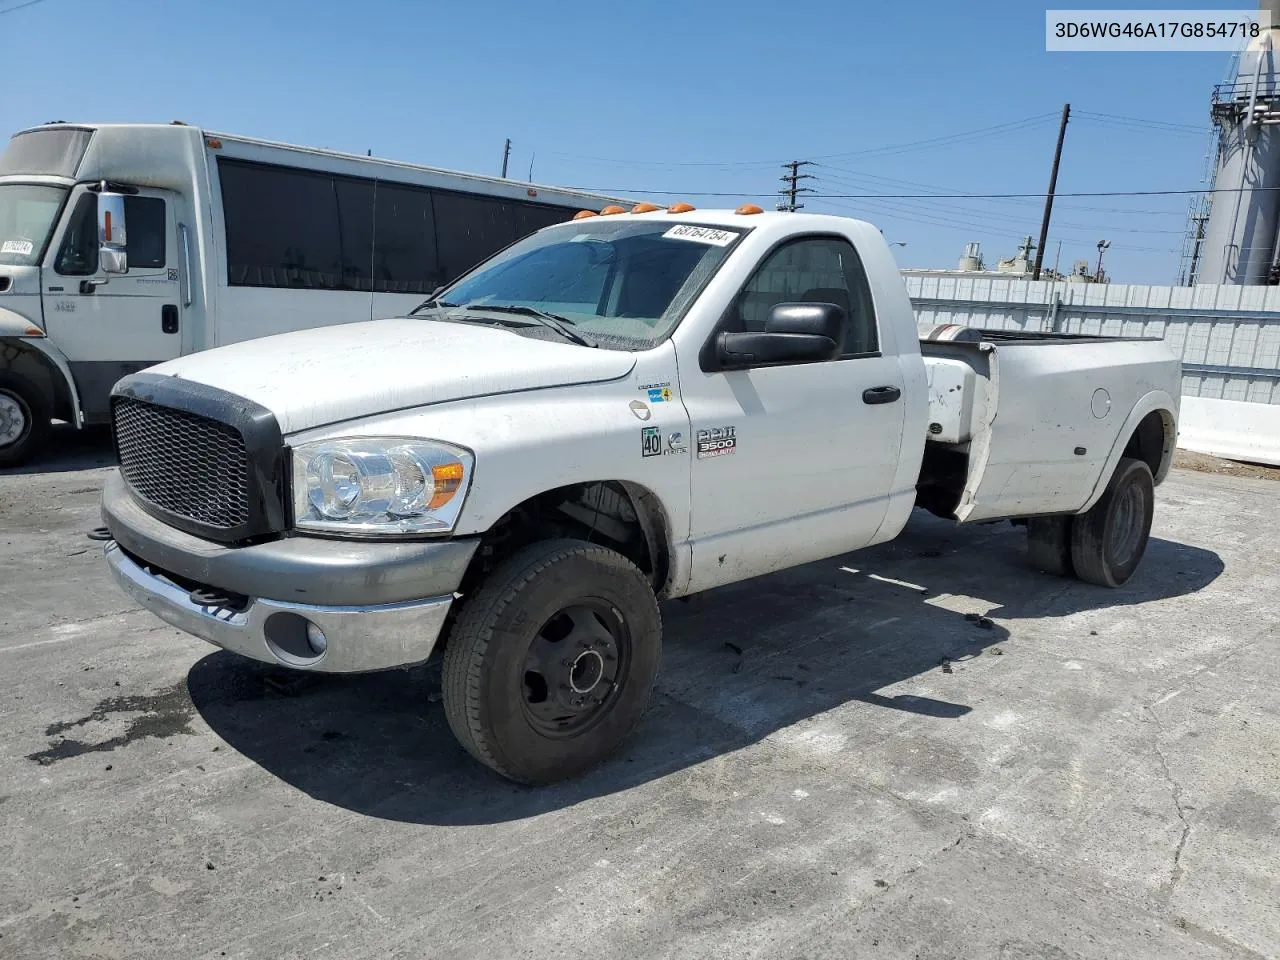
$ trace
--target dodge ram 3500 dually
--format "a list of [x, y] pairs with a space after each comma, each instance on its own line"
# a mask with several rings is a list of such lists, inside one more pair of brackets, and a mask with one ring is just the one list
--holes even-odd
[[185, 356], [123, 379], [113, 390], [112, 423], [120, 468], [104, 485], [105, 560], [122, 589], [171, 625], [249, 658], [304, 671], [355, 672], [409, 666], [443, 650], [443, 701], [449, 725], [473, 757], [514, 780], [541, 784], [577, 774], [608, 755], [638, 722], [658, 672], [662, 630], [658, 603], [894, 539], [916, 506], [959, 521], [1025, 520], [1034, 565], [1111, 588], [1132, 577], [1149, 539], [1154, 487], [1167, 474], [1175, 446], [1180, 364], [1161, 340], [920, 328], [886, 241], [874, 226], [842, 216], [640, 207], [609, 209], [535, 232], [475, 268], [405, 317], [290, 333]]

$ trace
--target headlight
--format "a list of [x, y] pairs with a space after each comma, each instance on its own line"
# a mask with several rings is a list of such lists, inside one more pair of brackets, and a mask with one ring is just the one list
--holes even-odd
[[293, 449], [293, 501], [296, 528], [366, 536], [448, 532], [454, 527], [470, 481], [474, 458], [469, 451], [444, 443], [395, 438], [348, 438], [301, 445]]

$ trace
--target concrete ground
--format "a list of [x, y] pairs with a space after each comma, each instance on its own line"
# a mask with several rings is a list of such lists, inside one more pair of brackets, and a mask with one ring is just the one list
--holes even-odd
[[1176, 470], [1159, 492], [1154, 535], [1141, 573], [1126, 589], [1107, 591], [1030, 572], [1023, 564], [1023, 535], [1007, 524], [963, 529], [920, 516], [897, 543], [666, 606], [667, 642], [659, 696], [641, 731], [613, 763], [579, 781], [540, 791], [515, 787], [468, 760], [449, 735], [437, 693], [438, 669], [292, 684], [178, 632], [131, 606], [108, 581], [91, 529], [108, 451], [97, 439], [32, 472], [0, 476], [0, 957], [29, 958], [557, 957], [1211, 958], [1280, 956], [1280, 619], [1280, 487], [1271, 481]]

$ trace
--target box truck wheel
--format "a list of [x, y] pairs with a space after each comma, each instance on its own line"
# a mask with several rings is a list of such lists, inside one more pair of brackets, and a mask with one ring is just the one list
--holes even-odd
[[15, 466], [29, 459], [43, 446], [50, 428], [51, 412], [48, 401], [36, 387], [23, 378], [11, 373], [0, 372], [0, 467]]
[[528, 545], [503, 562], [465, 603], [449, 636], [443, 663], [443, 700], [449, 725], [467, 752], [499, 773], [522, 783], [545, 784], [575, 776], [602, 761], [631, 733], [643, 714], [657, 675], [661, 649], [661, 619], [650, 583], [635, 565], [614, 551], [578, 540], [560, 539]]
[[1074, 574], [1070, 542], [1070, 534], [1073, 518], [1069, 516], [1028, 517], [1027, 532], [1028, 560], [1035, 569], [1057, 576], [1070, 576]]
[[1154, 481], [1149, 466], [1141, 460], [1122, 457], [1102, 496], [1090, 510], [1073, 518], [1071, 534], [1071, 552], [1076, 574], [1079, 579], [1102, 586], [1117, 587], [1127, 582], [1136, 570], [1146, 549], [1153, 517], [1154, 499]]

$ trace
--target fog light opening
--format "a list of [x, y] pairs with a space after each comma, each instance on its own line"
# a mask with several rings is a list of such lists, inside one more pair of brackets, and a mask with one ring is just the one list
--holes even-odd
[[321, 628], [303, 616], [290, 612], [278, 612], [269, 616], [263, 626], [265, 639], [272, 654], [284, 665], [303, 668], [314, 666], [326, 655], [328, 644], [328, 638]]
[[314, 654], [321, 657], [327, 650], [327, 639], [320, 627], [309, 621], [306, 622], [306, 637], [308, 645]]

